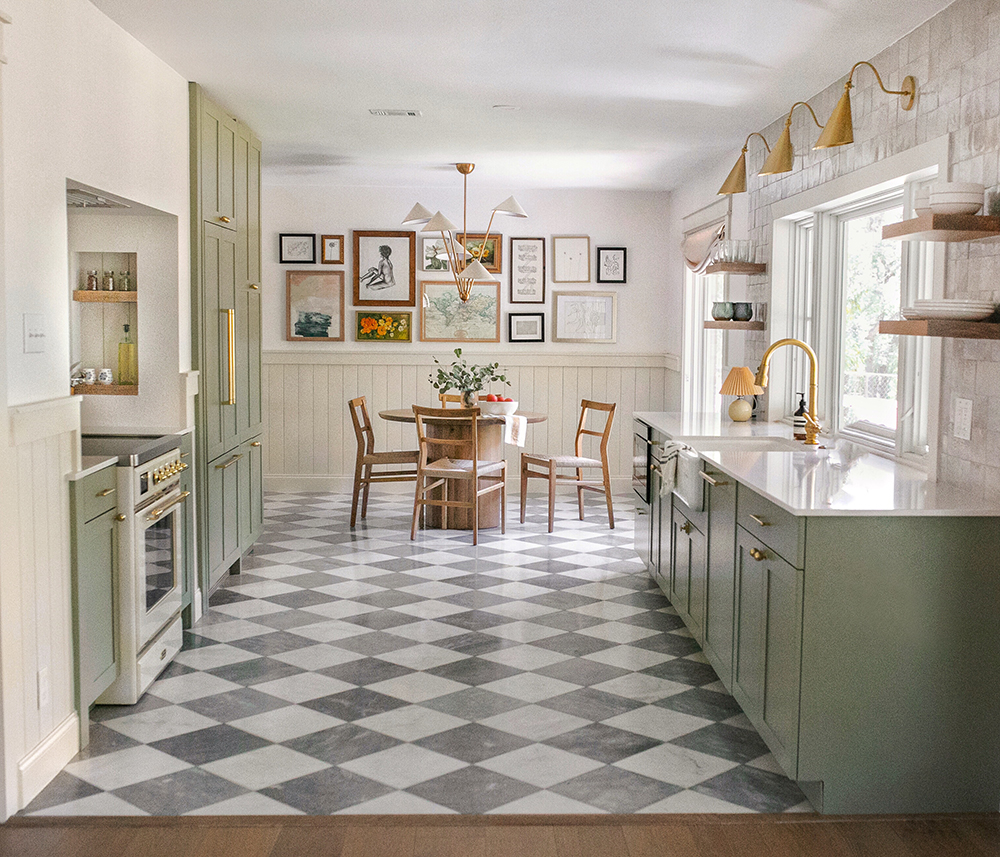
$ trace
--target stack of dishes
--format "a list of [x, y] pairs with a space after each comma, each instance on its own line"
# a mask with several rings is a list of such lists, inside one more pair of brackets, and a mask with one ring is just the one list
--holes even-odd
[[955, 299], [942, 299], [940, 300], [917, 300], [912, 307], [903, 308], [901, 312], [904, 318], [908, 320], [923, 319], [941, 319], [979, 321], [992, 316], [997, 306], [991, 301]]
[[929, 207], [934, 214], [975, 214], [983, 207], [984, 185], [979, 183], [947, 182], [939, 181], [930, 187], [929, 202]]

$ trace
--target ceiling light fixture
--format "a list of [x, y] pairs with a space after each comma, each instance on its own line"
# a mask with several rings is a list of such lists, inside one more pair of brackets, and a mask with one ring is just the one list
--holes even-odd
[[[459, 163], [454, 166], [463, 176], [463, 224], [460, 241], [457, 227], [439, 211], [432, 215], [429, 210], [419, 203], [415, 204], [402, 223], [407, 224], [425, 223], [420, 232], [440, 232], [445, 249], [440, 258], [447, 258], [461, 301], [468, 301], [473, 284], [478, 281], [497, 281], [482, 264], [481, 260], [488, 244], [494, 216], [499, 213], [522, 218], [528, 216], [512, 195], [492, 209], [485, 237], [477, 255], [467, 250], [467, 178], [476, 166], [471, 163]], [[473, 260], [466, 265], [464, 259], [470, 255]]]
[[792, 120], [792, 113], [797, 106], [805, 106], [809, 111], [817, 127], [823, 127], [809, 104], [801, 101], [795, 103], [789, 111], [783, 131], [758, 174], [763, 176], [789, 172], [793, 169], [793, 160], [794, 152], [790, 137], [790, 127]]
[[885, 87], [877, 70], [869, 61], [859, 61], [852, 68], [844, 88], [844, 92], [837, 104], [813, 149], [829, 148], [854, 143], [850, 93], [854, 71], [861, 65], [866, 65], [871, 68], [882, 91], [887, 94], [899, 95], [902, 109], [907, 111], [913, 108], [916, 92], [916, 82], [912, 75], [905, 76], [902, 82], [903, 89], [898, 91], [889, 90]]
[[769, 153], [770, 149], [765, 138], [759, 132], [752, 132], [746, 139], [740, 156], [719, 190], [718, 195], [736, 194], [746, 192], [746, 155], [750, 139], [754, 136], [760, 137]]

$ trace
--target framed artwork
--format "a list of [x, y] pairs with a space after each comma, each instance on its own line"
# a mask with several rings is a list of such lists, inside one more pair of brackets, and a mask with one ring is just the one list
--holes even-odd
[[627, 250], [623, 247], [597, 247], [597, 275], [596, 282], [601, 283], [626, 283], [626, 273]]
[[315, 263], [315, 234], [291, 233], [279, 233], [279, 263], [285, 263], [298, 264]]
[[416, 248], [415, 232], [409, 231], [355, 231], [353, 233], [353, 269], [354, 277], [353, 296], [355, 306], [390, 306], [415, 307], [416, 268], [415, 264]]
[[510, 237], [510, 303], [545, 303], [545, 238], [518, 238]]
[[356, 311], [356, 341], [386, 341], [411, 342], [412, 320], [412, 313], [405, 312]]
[[486, 270], [492, 273], [497, 273], [501, 272], [502, 236], [498, 234], [490, 234], [489, 238], [484, 234], [466, 233], [465, 238], [465, 248], [476, 257], [485, 244], [485, 249], [482, 256], [481, 261]]
[[469, 300], [463, 303], [460, 299], [454, 282], [421, 281], [421, 341], [460, 342], [500, 342], [500, 282], [474, 283]]
[[589, 236], [553, 236], [553, 282], [578, 283], [585, 283], [591, 281], [590, 262], [590, 241]]
[[321, 235], [321, 264], [344, 264], [344, 235]]
[[344, 273], [340, 271], [311, 271], [286, 271], [286, 340], [299, 342], [310, 341], [344, 341]]
[[508, 342], [544, 342], [544, 313], [508, 313]]
[[[427, 272], [445, 272], [450, 270], [449, 264], [444, 243], [441, 238], [425, 237], [421, 239], [421, 270]], [[445, 258], [439, 258], [440, 254], [445, 254]]]
[[554, 331], [553, 341], [599, 343], [616, 343], [616, 294], [611, 292], [588, 292], [553, 292]]

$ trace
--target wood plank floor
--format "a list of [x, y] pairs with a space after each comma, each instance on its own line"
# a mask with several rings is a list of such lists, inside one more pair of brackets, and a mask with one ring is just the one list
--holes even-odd
[[1, 857], [262, 857], [731, 857], [989, 857], [1000, 855], [1000, 814], [827, 817], [809, 814], [783, 815], [515, 816], [402, 816], [134, 818], [15, 818], [0, 826]]

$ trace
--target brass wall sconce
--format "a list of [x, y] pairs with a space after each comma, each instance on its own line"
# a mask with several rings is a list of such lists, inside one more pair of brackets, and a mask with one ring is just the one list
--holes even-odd
[[759, 175], [772, 175], [792, 171], [794, 151], [790, 138], [790, 127], [792, 120], [792, 114], [795, 108], [801, 105], [806, 107], [811, 115], [817, 127], [823, 127], [809, 104], [805, 102], [800, 101], [793, 104], [787, 116], [785, 126], [782, 133], [758, 174]]
[[852, 68], [843, 93], [813, 149], [828, 148], [853, 143], [853, 132], [850, 93], [854, 71], [861, 65], [867, 65], [875, 74], [878, 83], [883, 93], [901, 96], [901, 107], [907, 111], [913, 108], [916, 92], [916, 83], [913, 75], [907, 75], [902, 81], [903, 89], [898, 91], [887, 90], [877, 70], [869, 61], [859, 61]]
[[760, 137], [770, 155], [771, 150], [765, 138], [759, 132], [752, 132], [746, 139], [739, 158], [716, 195], [738, 194], [746, 192], [746, 155], [750, 139], [755, 136]]

